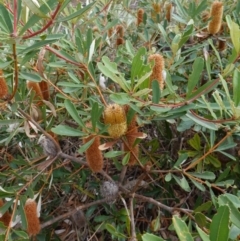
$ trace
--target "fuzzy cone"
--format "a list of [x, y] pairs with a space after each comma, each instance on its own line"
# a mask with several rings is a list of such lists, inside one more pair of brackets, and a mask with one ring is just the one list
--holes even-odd
[[154, 60], [155, 63], [153, 69], [152, 73], [150, 77], [150, 79], [151, 81], [155, 79], [156, 80], [159, 82], [160, 89], [163, 90], [165, 81], [163, 77], [164, 63], [164, 59], [162, 55], [158, 54], [151, 54], [148, 59], [150, 63], [150, 61]]
[[27, 221], [28, 226], [27, 231], [29, 235], [29, 236], [33, 236], [37, 235], [40, 231], [40, 222], [37, 213], [37, 206], [36, 202], [32, 199], [27, 199], [27, 200], [25, 204], [24, 209]]
[[[123, 142], [123, 150], [127, 152], [131, 151], [130, 156], [128, 163], [129, 166], [131, 166], [135, 165], [137, 161], [136, 157], [138, 157], [139, 153], [139, 145], [134, 145], [135, 142], [137, 138], [133, 135], [138, 133], [138, 129], [136, 120], [137, 116], [136, 113], [128, 125], [126, 137], [126, 142], [127, 143]], [[129, 110], [129, 106], [128, 105], [124, 106], [124, 107], [126, 114], [126, 116]]]
[[[2, 216], [0, 219], [0, 223], [1, 222], [6, 226], [8, 226], [10, 222], [11, 219], [11, 215], [7, 210]], [[4, 204], [3, 200], [1, 198], [0, 200], [0, 206], [1, 208]]]
[[3, 100], [7, 98], [8, 94], [8, 87], [5, 79], [3, 75], [3, 72], [0, 68], [0, 99], [4, 99]]
[[109, 125], [108, 130], [109, 135], [113, 138], [118, 138], [125, 134], [127, 130], [126, 114], [124, 110], [121, 105], [115, 104], [109, 104], [104, 111], [104, 123], [107, 125]]
[[154, 22], [158, 21], [157, 20], [157, 14], [160, 14], [161, 10], [161, 5], [158, 3], [153, 3], [152, 6], [151, 17]]
[[[96, 172], [101, 172], [103, 168], [103, 158], [102, 153], [99, 149], [98, 147], [100, 146], [100, 138], [99, 136], [91, 135], [88, 137], [83, 139], [83, 143], [85, 144], [94, 138], [94, 140], [92, 144], [86, 151], [86, 157], [87, 163], [89, 164], [89, 168], [93, 171], [92, 172], [98, 173]], [[86, 126], [86, 127], [91, 128], [91, 124], [89, 122]]]
[[171, 20], [172, 8], [172, 4], [170, 3], [171, 4], [167, 4], [166, 9], [166, 18], [169, 23]]
[[138, 8], [137, 15], [137, 26], [139, 26], [142, 22], [143, 24], [143, 17], [144, 11], [141, 7], [139, 10]]
[[119, 24], [119, 25], [116, 26], [116, 32], [119, 37], [123, 38], [124, 34], [124, 31], [123, 26]]
[[208, 24], [208, 31], [210, 34], [214, 34], [218, 33], [221, 28], [223, 12], [223, 3], [218, 1], [215, 1], [212, 3], [211, 10], [210, 14], [211, 20]]
[[41, 81], [39, 84], [40, 88], [42, 93], [43, 99], [48, 101], [50, 99], [49, 84], [45, 81]]
[[31, 81], [27, 81], [27, 86], [28, 90], [34, 91], [35, 93], [35, 97], [42, 100], [43, 98], [42, 92], [40, 87], [38, 83], [36, 82]]

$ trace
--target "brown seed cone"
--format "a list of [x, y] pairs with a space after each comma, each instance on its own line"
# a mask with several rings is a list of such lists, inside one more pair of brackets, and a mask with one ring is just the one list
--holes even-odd
[[121, 106], [117, 104], [109, 104], [104, 111], [104, 123], [107, 125], [109, 125], [108, 130], [109, 135], [113, 138], [118, 138], [125, 134], [127, 129], [126, 114], [122, 106]]
[[27, 81], [27, 86], [28, 90], [34, 91], [35, 93], [35, 98], [37, 99], [41, 99], [42, 101], [43, 97], [42, 92], [40, 88], [39, 83], [30, 81]]
[[[1, 221], [5, 226], [9, 226], [9, 225], [11, 218], [11, 213], [10, 215], [9, 211], [6, 211], [2, 216], [0, 219], [0, 223]], [[2, 199], [0, 199], [0, 206], [1, 208], [4, 204], [4, 203]]]
[[149, 56], [148, 60], [149, 62], [153, 60], [154, 60], [155, 63], [153, 69], [152, 73], [150, 77], [150, 79], [151, 81], [155, 79], [156, 80], [159, 82], [160, 89], [163, 90], [165, 84], [165, 80], [163, 78], [164, 63], [164, 59], [162, 55], [158, 54], [153, 54]]
[[153, 3], [152, 6], [153, 9], [155, 13], [159, 14], [161, 10], [161, 4], [157, 3]]
[[169, 23], [171, 21], [172, 9], [172, 4], [167, 4], [166, 9], [166, 18]]
[[119, 36], [116, 40], [116, 47], [120, 46], [120, 45], [124, 44], [124, 39], [120, 37]]
[[50, 99], [49, 84], [45, 81], [41, 81], [39, 84], [40, 88], [42, 93], [43, 99], [48, 101]]
[[7, 98], [8, 94], [8, 87], [5, 79], [3, 73], [3, 72], [0, 68], [0, 99], [5, 100]]
[[[83, 139], [83, 143], [85, 144], [94, 138], [94, 140], [92, 144], [86, 151], [86, 159], [90, 169], [94, 172], [97, 173], [97, 172], [101, 172], [103, 168], [103, 158], [102, 153], [99, 149], [98, 147], [100, 146], [100, 137], [98, 136], [90, 135], [90, 136]], [[86, 127], [91, 127], [91, 124], [87, 122]]]
[[208, 24], [208, 31], [210, 34], [214, 34], [218, 33], [221, 27], [223, 12], [223, 3], [218, 1], [214, 1], [212, 4], [211, 8], [210, 17], [212, 18], [210, 22]]
[[[137, 161], [136, 157], [138, 157], [139, 153], [139, 145], [134, 145], [136, 139], [137, 138], [133, 135], [138, 133], [138, 128], [136, 120], [137, 116], [136, 113], [132, 118], [128, 125], [127, 129], [126, 140], [126, 144], [124, 141], [123, 146], [123, 150], [127, 152], [131, 150], [130, 156], [129, 160], [128, 165], [131, 166], [135, 165]], [[125, 104], [124, 109], [127, 115], [128, 112], [130, 108], [127, 104], [126, 106]]]
[[24, 209], [27, 221], [28, 226], [27, 231], [29, 235], [29, 236], [33, 236], [37, 235], [40, 231], [41, 227], [40, 226], [40, 222], [37, 213], [37, 206], [36, 202], [32, 199], [27, 199], [27, 200], [25, 204]]
[[225, 40], [219, 40], [218, 43], [218, 48], [220, 52], [224, 51], [226, 49], [227, 45]]
[[123, 26], [119, 24], [119, 25], [116, 26], [116, 32], [119, 37], [123, 38], [124, 34], [124, 31]]
[[143, 17], [144, 11], [141, 7], [139, 10], [138, 8], [137, 15], [137, 26], [139, 26], [142, 22], [143, 24]]
[[113, 28], [109, 28], [107, 32], [109, 39], [113, 34]]

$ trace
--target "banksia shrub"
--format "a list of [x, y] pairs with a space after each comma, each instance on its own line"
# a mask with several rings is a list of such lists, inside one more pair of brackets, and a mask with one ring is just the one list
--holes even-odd
[[[7, 211], [0, 217], [0, 222], [1, 222], [6, 226], [8, 226], [10, 222], [11, 218], [11, 214]], [[4, 204], [4, 203], [2, 199], [0, 199], [0, 206], [1, 208]]]
[[[131, 151], [130, 153], [130, 157], [128, 163], [128, 165], [132, 166], [132, 165], [136, 164], [137, 160], [136, 157], [138, 157], [139, 153], [139, 148], [138, 144], [136, 145], [135, 146], [136, 136], [137, 132], [138, 134], [138, 129], [136, 120], [137, 116], [135, 113], [133, 117], [130, 122], [131, 123], [128, 123], [126, 138], [126, 144], [124, 141], [123, 146], [123, 150], [126, 151]], [[124, 108], [125, 108], [126, 115], [127, 114], [129, 110], [129, 106], [126, 105]]]
[[218, 33], [221, 28], [223, 12], [223, 3], [218, 1], [214, 1], [212, 4], [210, 14], [211, 21], [208, 24], [208, 31], [210, 34], [214, 34]]
[[0, 68], [0, 99], [5, 100], [7, 98], [8, 94], [8, 87], [5, 79], [3, 75], [3, 72]]
[[35, 98], [39, 99], [43, 99], [43, 97], [41, 89], [39, 85], [39, 83], [31, 81], [27, 81], [27, 86], [28, 90], [34, 91], [35, 93]]
[[164, 59], [162, 55], [158, 54], [151, 54], [148, 59], [150, 63], [150, 61], [154, 60], [154, 65], [151, 76], [150, 75], [150, 80], [157, 80], [159, 83], [160, 89], [163, 90], [164, 86], [164, 82], [165, 82], [163, 74], [164, 68]]
[[113, 138], [118, 138], [125, 134], [127, 130], [126, 114], [122, 106], [121, 106], [117, 104], [109, 104], [104, 111], [104, 123], [107, 125], [109, 125], [108, 130], [109, 135]]
[[28, 226], [27, 231], [29, 235], [29, 236], [33, 236], [37, 235], [40, 231], [41, 227], [40, 226], [40, 222], [37, 213], [37, 206], [36, 202], [32, 199], [27, 199], [27, 200], [25, 204], [24, 209], [27, 221]]
[[[94, 172], [96, 173], [102, 171], [103, 167], [103, 158], [102, 153], [99, 149], [98, 147], [100, 146], [100, 138], [99, 136], [91, 135], [83, 139], [83, 143], [85, 144], [90, 141], [94, 138], [94, 140], [90, 147], [86, 150], [86, 159], [90, 169]], [[91, 124], [89, 123], [85, 126], [89, 128], [91, 127]]]
[[143, 17], [144, 11], [141, 7], [139, 10], [138, 8], [137, 15], [137, 26], [139, 26], [142, 22], [143, 24]]

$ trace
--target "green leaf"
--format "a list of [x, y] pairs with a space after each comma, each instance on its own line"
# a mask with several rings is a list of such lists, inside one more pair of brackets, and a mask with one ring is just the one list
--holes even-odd
[[193, 90], [199, 81], [203, 70], [204, 65], [204, 61], [203, 58], [199, 57], [194, 61], [193, 67], [192, 74], [190, 74], [188, 81], [188, 86], [187, 97], [191, 95]]
[[71, 101], [67, 99], [65, 99], [64, 104], [68, 112], [71, 116], [81, 127], [85, 127], [85, 126], [77, 111], [75, 107]]
[[24, 203], [24, 197], [21, 197], [20, 199], [19, 210], [21, 218], [21, 222], [22, 228], [26, 230], [28, 226], [28, 225], [24, 209], [23, 201]]
[[210, 241], [209, 236], [203, 231], [201, 230], [203, 229], [199, 228], [196, 224], [196, 227], [201, 239], [203, 240], [201, 241]]
[[83, 16], [82, 15], [91, 9], [92, 7], [96, 2], [96, 1], [89, 4], [85, 7], [80, 9], [72, 14], [64, 18], [61, 18], [56, 21], [57, 22], [61, 22], [68, 21], [75, 18], [79, 18]]
[[208, 211], [212, 206], [212, 202], [210, 201], [207, 202], [202, 204], [193, 211], [196, 212], [201, 212]]
[[235, 106], [238, 106], [240, 103], [240, 73], [238, 69], [237, 68], [234, 70], [233, 79], [233, 99]]
[[210, 241], [228, 241], [229, 229], [229, 223], [230, 211], [228, 206], [226, 205], [224, 206], [220, 206], [217, 211], [217, 214], [215, 214], [212, 220], [212, 222], [210, 226]]
[[14, 201], [14, 199], [10, 199], [12, 200], [6, 202], [3, 206], [0, 207], [0, 213], [3, 214], [7, 211], [8, 211], [9, 207], [10, 208]]
[[125, 151], [110, 151], [104, 154], [105, 159], [106, 158], [111, 158], [119, 156], [123, 156], [121, 155], [125, 154]]
[[238, 55], [240, 51], [240, 30], [239, 25], [232, 21], [230, 15], [227, 15], [226, 18], [228, 26], [230, 30], [230, 33], [231, 39], [233, 43], [235, 49]]
[[130, 152], [126, 153], [126, 154], [122, 160], [122, 164], [124, 165], [127, 165], [129, 161], [130, 157]]
[[206, 216], [199, 212], [197, 212], [196, 214], [195, 212], [194, 218], [195, 216], [195, 220], [197, 224], [200, 228], [202, 228], [206, 226], [207, 222]]
[[179, 185], [179, 186], [187, 192], [190, 192], [191, 190], [191, 189], [185, 177], [183, 175], [182, 178], [180, 178], [177, 176], [173, 174], [172, 175], [175, 180]]
[[195, 150], [200, 151], [201, 149], [200, 137], [199, 136], [197, 132], [193, 137], [194, 138], [192, 138], [188, 141], [188, 145], [189, 143]]
[[193, 237], [192, 237], [188, 228], [185, 222], [176, 215], [175, 216], [174, 214], [172, 219], [174, 227], [180, 241], [194, 241]]
[[174, 167], [178, 167], [186, 161], [188, 157], [188, 154], [186, 153], [179, 153], [179, 155], [178, 159], [174, 165]]
[[35, 43], [29, 47], [26, 48], [19, 52], [19, 54], [27, 53], [31, 51], [35, 50], [43, 46], [45, 46], [49, 44], [57, 41], [57, 39], [52, 39], [54, 40], [45, 40], [39, 41]]
[[190, 179], [192, 182], [200, 191], [205, 192], [206, 190], [205, 186], [202, 184], [198, 182], [193, 179]]
[[12, 21], [10, 17], [9, 12], [2, 3], [1, 5], [0, 3], [0, 14], [3, 21], [2, 20], [2, 25], [3, 23], [5, 27], [6, 26], [8, 31], [6, 32], [11, 33], [13, 32], [13, 28]]
[[42, 12], [40, 8], [36, 5], [34, 1], [30, 0], [22, 0], [25, 4], [33, 13], [42, 18], [50, 18]]
[[160, 90], [159, 83], [157, 80], [153, 80], [152, 83], [152, 92], [153, 96], [152, 98], [152, 102], [158, 104], [161, 96], [161, 94]]
[[201, 172], [188, 172], [189, 174], [198, 178], [208, 180], [213, 180], [217, 177], [216, 176], [213, 172], [207, 171], [203, 172], [199, 173]]
[[26, 232], [14, 229], [12, 229], [13, 233], [18, 237], [29, 240], [29, 237], [27, 233]]
[[52, 128], [51, 130], [56, 134], [66, 136], [84, 136], [87, 134], [76, 129], [72, 128], [68, 126], [63, 125], [59, 125], [57, 126]]
[[40, 75], [31, 73], [24, 72], [20, 72], [20, 77], [26, 80], [32, 81], [35, 82], [40, 82], [42, 79]]
[[78, 149], [78, 152], [81, 154], [87, 150], [92, 144], [94, 142], [95, 138], [92, 138], [92, 139], [80, 147], [80, 149]]
[[166, 241], [160, 237], [153, 234], [147, 233], [146, 233], [141, 237], [142, 239], [142, 241]]
[[92, 57], [94, 53], [95, 49], [95, 39], [94, 39], [91, 44], [89, 49], [88, 60], [88, 64], [91, 60], [92, 62]]

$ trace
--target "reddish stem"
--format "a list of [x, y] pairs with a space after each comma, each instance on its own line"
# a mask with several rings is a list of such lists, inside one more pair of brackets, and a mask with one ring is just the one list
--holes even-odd
[[60, 9], [62, 4], [60, 3], [59, 3], [56, 8], [54, 12], [51, 17], [50, 21], [41, 29], [31, 34], [23, 36], [22, 40], [23, 39], [28, 39], [37, 35], [43, 32], [52, 25], [54, 20], [56, 17]]

